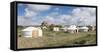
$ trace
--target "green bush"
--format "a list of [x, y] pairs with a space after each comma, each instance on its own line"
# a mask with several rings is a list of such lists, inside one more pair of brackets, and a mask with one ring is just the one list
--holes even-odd
[[22, 37], [22, 35], [18, 35], [18, 37]]
[[80, 40], [82, 41], [74, 42], [74, 44], [85, 44], [86, 42], [86, 40]]

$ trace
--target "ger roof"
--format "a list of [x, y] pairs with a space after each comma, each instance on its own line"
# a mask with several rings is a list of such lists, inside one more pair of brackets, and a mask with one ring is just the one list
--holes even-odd
[[78, 29], [90, 29], [87, 27], [81, 27]]
[[33, 27], [28, 27], [22, 30], [23, 31], [30, 31], [38, 29], [39, 28]]

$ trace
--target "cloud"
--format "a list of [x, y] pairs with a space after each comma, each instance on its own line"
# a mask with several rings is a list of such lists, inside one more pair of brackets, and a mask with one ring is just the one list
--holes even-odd
[[95, 16], [96, 9], [94, 8], [88, 8], [83, 7], [79, 8], [76, 8], [71, 11], [73, 13], [69, 14], [60, 14], [56, 12], [52, 12], [51, 14], [53, 15], [47, 15], [50, 17], [47, 17], [47, 21], [51, 22], [49, 23], [58, 24], [62, 24], [69, 25], [73, 24], [78, 25], [95, 25], [96, 19], [96, 14]]
[[49, 5], [37, 5], [33, 4], [35, 5], [31, 4], [27, 4], [27, 7], [31, 9], [30, 10], [37, 11], [41, 12], [39, 11], [46, 11], [50, 9], [52, 7]]
[[[18, 16], [18, 25], [35, 25], [39, 24], [44, 21], [46, 21], [50, 23], [57, 24], [72, 25], [70, 24], [81, 25], [95, 25], [96, 21], [96, 9], [95, 8], [91, 8], [87, 7], [86, 8], [84, 7], [80, 7], [72, 8], [74, 9], [70, 11], [70, 14], [65, 14], [67, 13], [61, 14], [59, 11], [59, 9], [62, 10], [59, 8], [52, 8], [52, 6], [48, 5], [40, 5], [26, 4], [28, 5], [24, 5], [27, 7], [23, 10], [25, 10], [25, 15], [23, 16]], [[52, 11], [44, 16], [41, 16], [41, 14], [42, 12], [46, 12], [50, 10], [50, 9], [54, 9], [58, 11]], [[38, 16], [40, 16], [43, 18], [41, 20], [37, 20], [39, 19]], [[63, 11], [66, 12], [67, 12], [67, 10]]]
[[62, 20], [60, 21], [63, 21], [63, 24], [69, 24], [67, 25], [71, 24], [72, 16], [70, 15], [63, 14], [65, 15], [61, 15], [58, 17]]
[[23, 6], [25, 4], [18, 4], [18, 6]]
[[49, 10], [51, 7], [50, 5], [39, 5], [27, 4], [27, 6], [26, 4], [27, 8], [25, 8], [25, 16], [30, 17], [35, 16], [41, 12]]
[[24, 26], [33, 25], [40, 25], [39, 21], [38, 23], [39, 19], [37, 22], [33, 20], [36, 20], [36, 18], [32, 19], [33, 18], [27, 18], [24, 16], [18, 16], [18, 25]]
[[56, 11], [60, 10], [58, 9], [60, 8], [55, 8]]
[[45, 21], [49, 23], [50, 24], [57, 24], [55, 25], [60, 24], [61, 24], [65, 23], [64, 18], [65, 20], [65, 16], [63, 15], [59, 15], [58, 13], [54, 12], [49, 15], [43, 18], [46, 18], [42, 21]]
[[35, 21], [38, 14], [39, 16], [40, 12], [44, 12], [45, 11], [50, 10], [51, 6], [47, 5], [36, 5], [30, 4], [24, 5], [26, 4], [21, 4], [18, 6], [26, 6], [25, 10], [24, 8], [25, 13], [24, 16], [18, 16], [18, 25], [24, 25], [22, 26], [33, 25], [37, 25], [38, 23], [39, 22], [34, 22], [34, 19]]
[[55, 21], [54, 17], [52, 16], [47, 16], [43, 18], [46, 18], [42, 21], [45, 21], [49, 23], [50, 24], [54, 23]]
[[95, 13], [96, 15], [96, 9], [94, 8], [87, 8], [83, 7], [81, 8], [77, 8], [73, 9], [72, 14], [72, 18], [73, 18], [72, 22], [79, 25], [95, 25], [96, 17]]
[[27, 8], [25, 10], [25, 17], [32, 17], [37, 15], [37, 12], [30, 10]]

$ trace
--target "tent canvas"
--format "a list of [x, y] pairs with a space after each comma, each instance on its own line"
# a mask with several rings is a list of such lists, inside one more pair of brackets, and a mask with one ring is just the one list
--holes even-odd
[[28, 27], [22, 30], [23, 32], [24, 37], [42, 37], [42, 30], [40, 28], [32, 27]]

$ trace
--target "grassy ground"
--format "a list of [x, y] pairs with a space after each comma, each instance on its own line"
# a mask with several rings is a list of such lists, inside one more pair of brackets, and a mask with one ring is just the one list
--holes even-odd
[[[47, 30], [43, 30], [43, 37], [35, 38], [26, 38], [22, 36], [20, 38], [18, 35], [18, 48], [34, 48], [47, 47], [51, 47], [64, 46], [68, 46], [81, 45], [85, 45], [96, 44], [96, 32], [94, 31], [89, 32], [85, 32], [73, 33], [74, 34], [65, 32], [61, 31], [63, 32], [59, 31], [61, 32], [56, 32]], [[18, 34], [22, 34], [23, 33], [19, 30], [18, 29]]]

